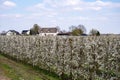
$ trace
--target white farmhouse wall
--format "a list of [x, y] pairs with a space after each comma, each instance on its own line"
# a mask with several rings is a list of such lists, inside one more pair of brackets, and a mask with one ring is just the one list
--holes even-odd
[[29, 35], [30, 33], [30, 31], [26, 31], [28, 32], [25, 34]]
[[16, 35], [16, 33], [12, 32], [9, 31], [9, 33], [8, 31], [6, 35], [10, 36], [11, 35]]
[[58, 32], [56, 33], [41, 33], [38, 35], [43, 36], [55, 36], [59, 33]]

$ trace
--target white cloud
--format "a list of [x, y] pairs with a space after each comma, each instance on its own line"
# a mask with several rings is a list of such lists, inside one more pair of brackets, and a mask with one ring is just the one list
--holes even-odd
[[21, 18], [25, 15], [21, 14], [0, 14], [0, 18], [13, 18], [11, 19], [16, 18]]
[[111, 8], [120, 7], [120, 3], [106, 2], [108, 1], [105, 2], [101, 0], [97, 0], [93, 2], [87, 2], [83, 0], [43, 0], [43, 2], [41, 3], [36, 4], [28, 8], [29, 11], [40, 12], [41, 12], [41, 10], [48, 12], [52, 11], [63, 12], [75, 11], [73, 10], [77, 11], [92, 10], [97, 11], [101, 10], [105, 8]]
[[102, 7], [100, 7], [96, 6], [96, 8], [94, 5], [93, 7], [89, 7], [86, 9], [90, 9], [93, 10], [98, 11], [102, 9]]
[[49, 11], [53, 10], [45, 6], [47, 5], [44, 3], [39, 3], [34, 5], [33, 5], [27, 8], [26, 9], [26, 10], [34, 12]]
[[75, 6], [75, 5], [79, 5], [80, 1], [81, 0], [66, 0], [66, 5]]
[[87, 3], [91, 6], [99, 6], [103, 7], [106, 6], [104, 7], [109, 6], [113, 3], [109, 2], [104, 2], [100, 0], [98, 0], [94, 2], [89, 2]]
[[2, 3], [4, 4], [3, 5], [7, 7], [15, 7], [16, 5], [17, 4], [11, 1], [6, 1]]
[[24, 16], [21, 14], [15, 14], [14, 16], [17, 18], [22, 18]]
[[[116, 7], [112, 5], [118, 4], [120, 3], [106, 2], [99, 0], [92, 2], [90, 2], [82, 0], [43, 0], [43, 2], [42, 3], [38, 3], [33, 5], [27, 8], [29, 9], [26, 10], [30, 11], [30, 14], [25, 17], [28, 19], [33, 19], [38, 20], [43, 19], [41, 20], [47, 21], [47, 20], [52, 22], [52, 23], [56, 22], [56, 20], [59, 20], [58, 23], [63, 22], [70, 21], [72, 21], [67, 23], [72, 23], [72, 22], [77, 20], [78, 21], [92, 21], [90, 20], [95, 21], [107, 21], [108, 19], [108, 17], [105, 17], [104, 14], [100, 14], [100, 16], [96, 16], [97, 14], [99, 15], [99, 13], [96, 13], [96, 15], [93, 14], [97, 11], [101, 11], [100, 10], [102, 11], [103, 9], [110, 10], [107, 8], [114, 8]], [[91, 13], [87, 14], [85, 13], [88, 12], [89, 12]], [[89, 11], [93, 11], [95, 12], [91, 12]], [[51, 21], [51, 20], [55, 20], [55, 21]], [[88, 16], [91, 15], [93, 16]], [[81, 12], [83, 13], [80, 13]]]
[[78, 11], [82, 11], [84, 9], [80, 7], [74, 7], [73, 9]]
[[[112, 3], [110, 2], [104, 2], [100, 0], [98, 0], [94, 2], [88, 2], [82, 1], [80, 2], [78, 7], [80, 7], [77, 9], [81, 8], [79, 9], [86, 10], [95, 10], [96, 11], [104, 9], [103, 8], [111, 6]], [[76, 6], [75, 5], [75, 7], [76, 7]]]
[[5, 14], [0, 14], [0, 18], [8, 16]]
[[45, 8], [44, 4], [40, 3], [37, 4], [32, 7], [39, 8]]

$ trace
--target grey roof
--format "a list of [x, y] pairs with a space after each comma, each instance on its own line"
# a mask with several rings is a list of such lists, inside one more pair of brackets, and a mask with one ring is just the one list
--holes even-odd
[[24, 30], [23, 29], [22, 34], [26, 34], [29, 30]]
[[20, 33], [14, 30], [10, 30], [7, 32], [13, 32], [17, 34], [18, 36], [19, 34]]
[[39, 32], [42, 33], [55, 33], [59, 30], [56, 28], [40, 28]]

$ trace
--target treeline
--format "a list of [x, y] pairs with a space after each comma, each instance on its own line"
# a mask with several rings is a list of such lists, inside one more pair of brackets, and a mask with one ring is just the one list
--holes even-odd
[[[67, 31], [71, 34], [69, 35], [75, 36], [79, 36], [83, 34], [86, 34], [87, 31], [84, 25], [80, 24], [77, 26], [75, 26], [73, 25], [69, 27], [69, 31]], [[30, 30], [30, 35], [35, 35], [39, 34], [39, 32], [40, 28], [42, 27], [37, 24], [34, 24], [32, 28]], [[94, 36], [100, 36], [100, 31], [99, 31], [96, 29], [91, 29], [89, 33], [89, 35]], [[57, 26], [58, 31], [61, 33], [67, 33], [65, 30], [61, 31], [59, 26]]]

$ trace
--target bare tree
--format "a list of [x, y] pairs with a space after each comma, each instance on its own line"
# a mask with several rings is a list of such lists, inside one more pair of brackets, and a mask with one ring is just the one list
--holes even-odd
[[100, 36], [100, 32], [96, 29], [92, 29], [89, 34], [93, 36]]
[[76, 26], [84, 32], [82, 33], [86, 33], [86, 29], [84, 25], [80, 24], [81, 25]]
[[86, 29], [85, 26], [80, 24], [81, 25], [76, 26], [72, 26], [74, 25], [70, 26], [70, 29], [69, 27], [71, 34], [72, 32], [72, 35], [76, 36], [80, 36], [81, 34], [85, 34], [86, 33]]

